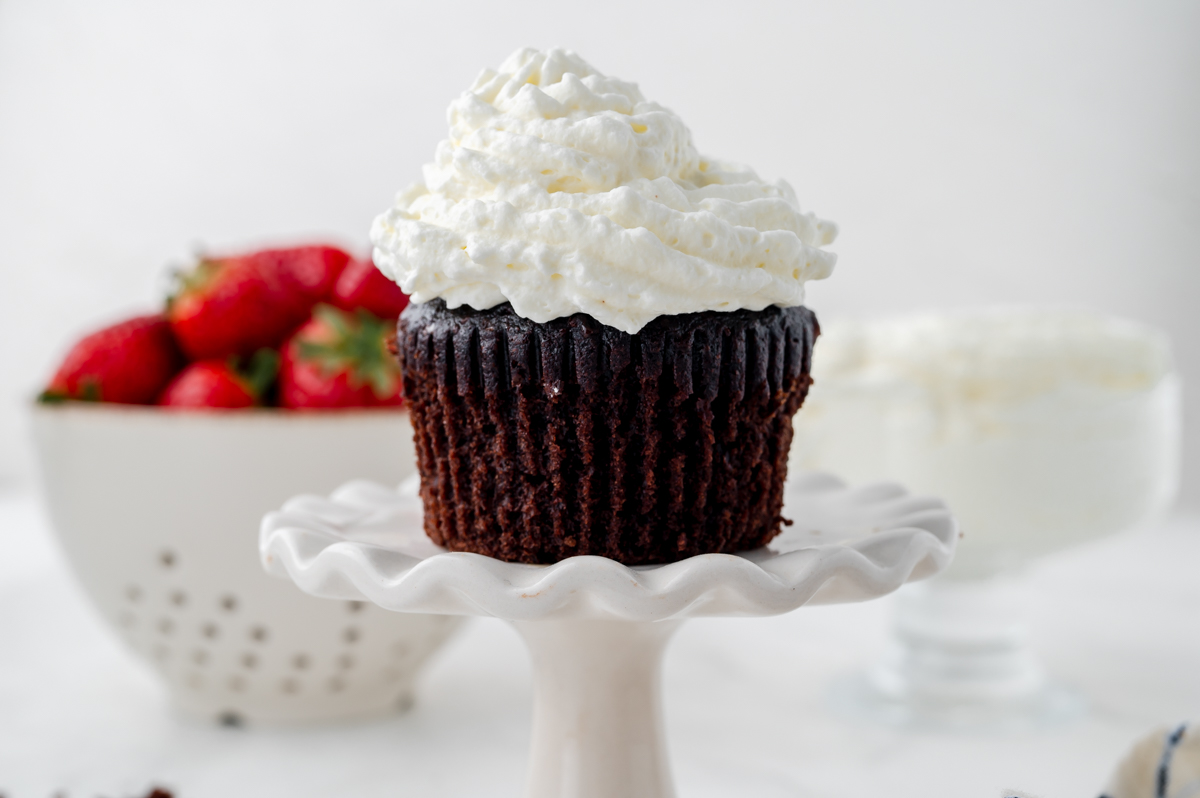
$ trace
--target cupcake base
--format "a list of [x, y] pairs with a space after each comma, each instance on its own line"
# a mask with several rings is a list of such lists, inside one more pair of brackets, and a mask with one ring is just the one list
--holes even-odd
[[451, 550], [476, 552], [508, 561], [547, 563], [578, 555], [600, 555], [628, 564], [666, 563], [702, 553], [743, 551], [763, 546], [780, 531], [782, 491], [792, 433], [791, 418], [808, 392], [812, 344], [820, 331], [814, 315], [804, 307], [662, 316], [631, 336], [581, 314], [540, 324], [521, 318], [506, 304], [484, 311], [446, 308], [441, 299], [407, 308], [399, 321], [397, 348], [414, 427], [426, 532], [433, 541]]

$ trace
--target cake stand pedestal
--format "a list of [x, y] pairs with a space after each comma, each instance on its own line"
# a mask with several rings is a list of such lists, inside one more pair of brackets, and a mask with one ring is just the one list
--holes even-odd
[[526, 795], [530, 798], [671, 798], [674, 794], [665, 738], [660, 687], [662, 654], [672, 633], [690, 616], [774, 616], [805, 605], [860, 601], [888, 594], [906, 582], [931, 576], [949, 564], [958, 535], [955, 522], [940, 499], [911, 496], [895, 484], [848, 488], [833, 476], [814, 474], [788, 481], [783, 515], [795, 522], [767, 547], [738, 555], [708, 554], [665, 565], [629, 567], [602, 557], [580, 556], [546, 566], [508, 563], [476, 554], [445, 552], [424, 537], [415, 483], [406, 483], [399, 491], [364, 482], [351, 482], [327, 498], [302, 495], [264, 519], [259, 542], [264, 565], [271, 574], [292, 579], [304, 592], [328, 598], [366, 600], [393, 611], [499, 617], [513, 623], [531, 650], [534, 673], [533, 733]]

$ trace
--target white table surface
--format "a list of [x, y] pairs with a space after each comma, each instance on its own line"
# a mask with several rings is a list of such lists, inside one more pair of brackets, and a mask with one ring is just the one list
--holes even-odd
[[[1135, 738], [1160, 725], [1200, 716], [1200, 517], [1178, 517], [1148, 532], [1105, 540], [1047, 559], [1028, 573], [1036, 603], [1035, 636], [1053, 676], [1081, 690], [1091, 702], [1087, 715], [1074, 723], [1034, 733], [999, 735], [908, 733], [846, 719], [830, 708], [829, 687], [836, 678], [873, 662], [884, 642], [891, 601], [804, 609], [778, 618], [689, 620], [668, 650], [664, 673], [668, 732], [680, 798], [816, 796], [999, 797], [1007, 788], [1046, 798], [1095, 797], [1113, 765]], [[438, 655], [422, 679], [416, 708], [404, 717], [361, 725], [283, 730], [213, 728], [173, 717], [155, 678], [103, 627], [63, 564], [36, 498], [29, 493], [0, 494], [0, 797], [31, 798], [144, 795], [151, 783], [167, 786], [181, 798], [269, 798], [423, 796], [517, 798], [521, 792], [529, 733], [531, 686], [527, 656], [516, 633], [499, 621], [476, 619]]]

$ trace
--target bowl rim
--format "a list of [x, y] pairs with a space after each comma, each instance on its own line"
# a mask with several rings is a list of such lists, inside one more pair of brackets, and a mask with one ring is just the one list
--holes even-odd
[[382, 418], [407, 416], [409, 412], [408, 404], [397, 407], [377, 407], [290, 409], [277, 407], [227, 408], [167, 408], [161, 406], [73, 400], [43, 402], [33, 398], [26, 405], [29, 412], [35, 415], [60, 417], [68, 415], [116, 418], [171, 418], [236, 420], [232, 423], [244, 423], [250, 420], [284, 423], [303, 420], [309, 422], [316, 420]]

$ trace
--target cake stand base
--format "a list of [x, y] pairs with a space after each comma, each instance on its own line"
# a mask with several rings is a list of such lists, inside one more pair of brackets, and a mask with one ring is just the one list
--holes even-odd
[[527, 786], [527, 798], [608, 798], [612, 796], [638, 796], [642, 798], [670, 798], [674, 795], [665, 739], [661, 695], [661, 662], [666, 643], [683, 621], [633, 622], [606, 620], [522, 621], [513, 623], [530, 649], [534, 673], [533, 727]]

